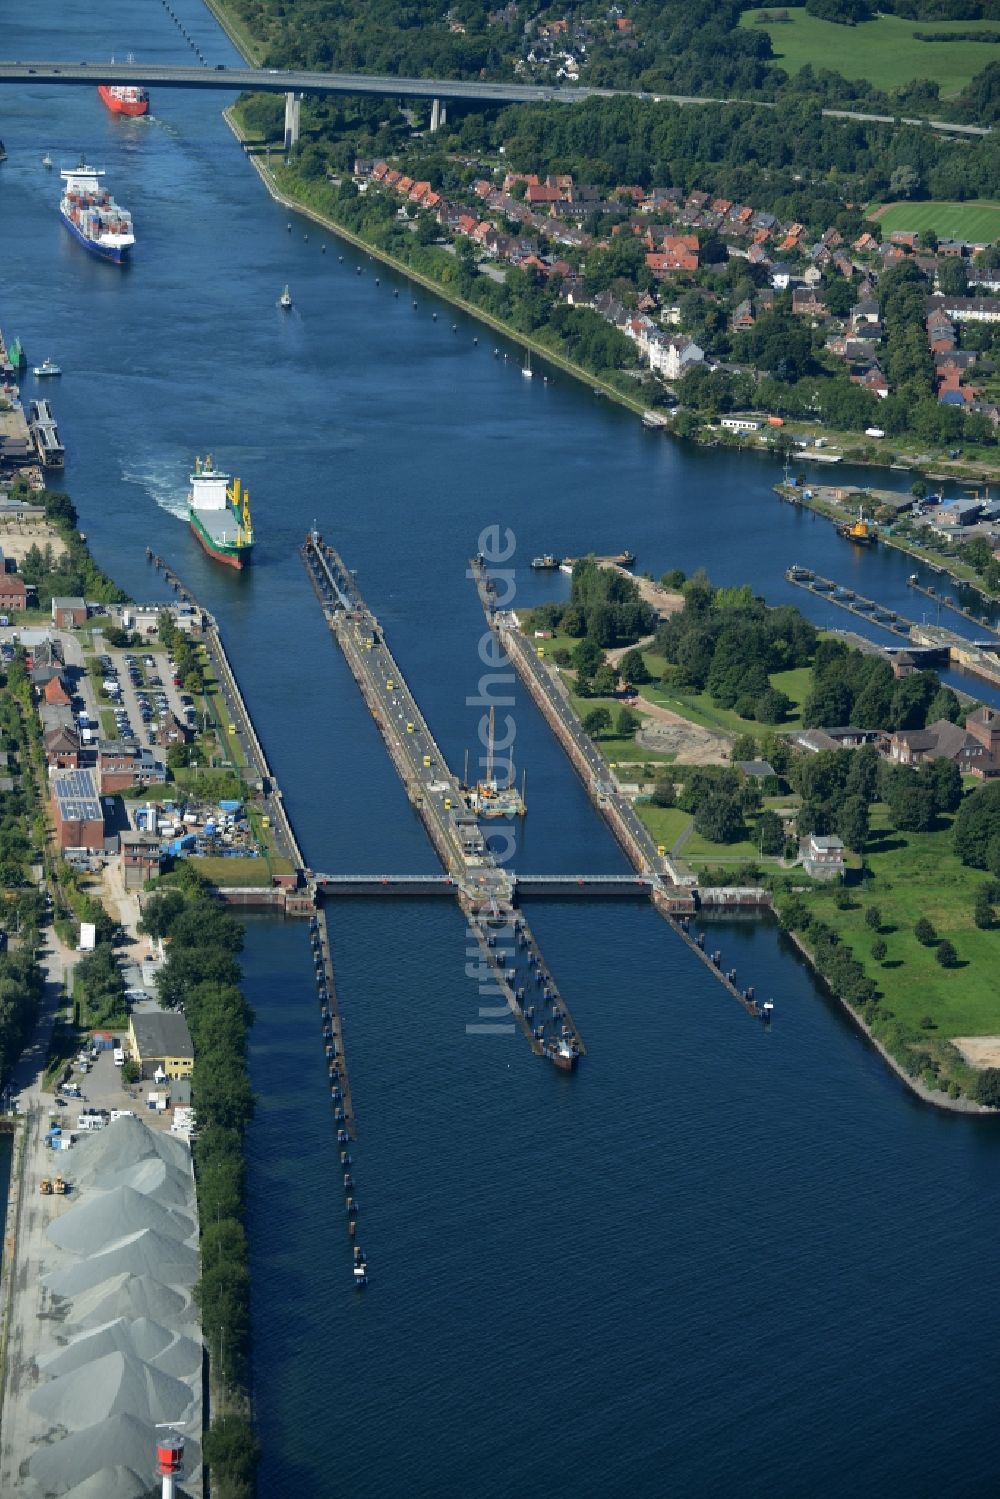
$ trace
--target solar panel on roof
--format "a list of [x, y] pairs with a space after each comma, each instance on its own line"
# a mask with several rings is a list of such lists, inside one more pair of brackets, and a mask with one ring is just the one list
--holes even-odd
[[103, 817], [93, 773], [87, 770], [69, 770], [61, 773], [54, 781], [54, 789], [61, 816], [64, 821], [102, 821]]

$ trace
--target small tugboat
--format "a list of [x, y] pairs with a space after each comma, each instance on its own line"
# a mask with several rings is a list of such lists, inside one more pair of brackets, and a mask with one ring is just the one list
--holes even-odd
[[529, 348], [526, 354], [525, 363], [522, 368], [521, 373], [524, 378], [529, 379], [533, 379], [533, 371], [531, 365], [531, 353]]
[[33, 367], [33, 373], [36, 378], [52, 377], [59, 376], [63, 373], [61, 369], [51, 358], [47, 358], [39, 365]]
[[556, 1067], [562, 1070], [571, 1071], [575, 1068], [578, 1058], [578, 1054], [570, 1042], [561, 1036], [559, 1039], [550, 1040], [547, 1047], [546, 1054]]
[[279, 306], [284, 310], [291, 310], [293, 303], [291, 296], [289, 286], [286, 284], [279, 298]]
[[532, 559], [530, 565], [532, 570], [558, 570], [560, 563], [560, 559], [551, 554], [543, 554]]
[[47, 170], [51, 170], [53, 166], [52, 158], [46, 153], [42, 160], [42, 166]]
[[859, 508], [857, 519], [852, 523], [838, 527], [838, 533], [841, 537], [850, 541], [855, 544], [867, 546], [872, 544], [878, 539], [873, 527], [864, 519], [862, 510]]

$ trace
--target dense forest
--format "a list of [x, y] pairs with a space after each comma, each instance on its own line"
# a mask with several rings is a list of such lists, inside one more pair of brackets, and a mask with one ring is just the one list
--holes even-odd
[[[889, 95], [865, 82], [808, 67], [791, 77], [775, 64], [771, 40], [765, 29], [740, 26], [742, 12], [757, 8], [739, 0], [630, 0], [629, 5], [595, 12], [571, 0], [562, 7], [549, 6], [545, 1], [457, 0], [448, 8], [432, 0], [297, 0], [223, 0], [223, 5], [257, 41], [266, 64], [419, 76], [507, 79], [520, 71], [543, 43], [553, 22], [560, 27], [557, 46], [569, 48], [583, 63], [581, 81], [594, 86], [699, 95], [753, 98], [807, 95], [827, 103], [858, 103], [890, 109], [941, 108], [933, 81], [920, 79]], [[997, 19], [997, 0], [885, 0], [877, 10], [926, 21]], [[947, 109], [955, 118], [993, 120], [1000, 102], [1000, 81], [988, 67]], [[825, 19], [862, 26], [876, 11], [872, 0], [808, 0], [810, 12]]]

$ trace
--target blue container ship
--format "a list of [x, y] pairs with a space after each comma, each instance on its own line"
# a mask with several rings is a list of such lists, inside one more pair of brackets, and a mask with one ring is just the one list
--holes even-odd
[[116, 203], [99, 182], [105, 173], [81, 163], [74, 170], [60, 172], [66, 185], [60, 204], [60, 212], [64, 223], [77, 240], [92, 254], [117, 264], [123, 264], [130, 256], [135, 243], [131, 214]]

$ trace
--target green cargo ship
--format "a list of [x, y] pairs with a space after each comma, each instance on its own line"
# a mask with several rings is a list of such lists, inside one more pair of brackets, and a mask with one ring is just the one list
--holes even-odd
[[240, 479], [215, 468], [212, 458], [209, 454], [204, 461], [196, 457], [194, 471], [190, 477], [191, 485], [188, 516], [191, 529], [204, 549], [213, 559], [241, 571], [251, 560], [254, 543], [248, 492], [242, 488]]

